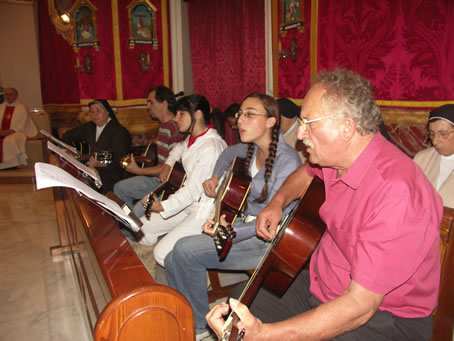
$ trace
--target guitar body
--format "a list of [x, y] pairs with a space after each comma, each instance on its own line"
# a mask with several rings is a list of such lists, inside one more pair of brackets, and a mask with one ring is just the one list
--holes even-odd
[[[304, 197], [300, 201], [297, 207], [295, 207], [290, 215], [284, 220], [278, 233], [271, 243], [265, 254], [264, 258], [258, 266], [247, 285], [245, 290], [241, 295], [240, 300], [243, 304], [250, 305], [253, 299], [262, 285], [271, 292], [278, 296], [282, 296], [299, 273], [307, 263], [312, 253], [315, 249], [323, 234], [326, 226], [320, 217], [318, 212], [325, 199], [324, 185], [318, 178], [314, 178]], [[235, 314], [230, 315], [223, 329], [220, 340], [238, 340], [238, 331], [235, 326], [237, 318]]]
[[[162, 184], [155, 189], [154, 189], [152, 193], [158, 196], [160, 201], [166, 200], [170, 195], [174, 193], [180, 188], [181, 188], [186, 178], [186, 174], [183, 166], [180, 162], [176, 162], [170, 171], [168, 176], [167, 181]], [[149, 220], [151, 213], [151, 209], [154, 199], [153, 195], [149, 195], [145, 209], [145, 217]]]
[[[245, 174], [245, 160], [241, 158], [235, 158], [220, 187], [217, 194], [215, 204], [216, 209], [215, 218], [215, 229], [213, 237], [220, 261], [224, 260], [228, 253], [232, 244], [232, 240], [235, 236], [235, 232], [231, 226], [244, 207], [245, 202], [251, 186], [251, 178]], [[219, 224], [219, 220], [221, 215], [225, 215], [226, 220], [230, 225], [226, 227]]]

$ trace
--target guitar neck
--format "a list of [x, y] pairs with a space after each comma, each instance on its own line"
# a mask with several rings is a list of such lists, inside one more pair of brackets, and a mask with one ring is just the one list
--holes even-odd
[[235, 157], [230, 166], [225, 172], [220, 181], [216, 189], [215, 210], [212, 219], [214, 221], [213, 232], [216, 233], [218, 229], [220, 221], [220, 217], [223, 213], [227, 213], [223, 208], [224, 201], [229, 192], [232, 193], [228, 200], [230, 202], [227, 205], [231, 210], [226, 219], [228, 223], [233, 224], [238, 214], [243, 207], [250, 188], [251, 177], [244, 175], [244, 159]]

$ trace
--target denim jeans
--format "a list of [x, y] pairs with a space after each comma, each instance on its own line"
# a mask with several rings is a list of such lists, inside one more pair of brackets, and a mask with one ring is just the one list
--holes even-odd
[[245, 240], [233, 245], [226, 258], [223, 262], [219, 261], [213, 238], [202, 233], [201, 235], [191, 236], [180, 239], [175, 245], [172, 252], [167, 255], [164, 262], [168, 284], [186, 297], [192, 306], [194, 313], [196, 330], [206, 328], [205, 316], [209, 310], [207, 290], [207, 278], [206, 269], [250, 270], [255, 268], [264, 254], [269, 243], [255, 237]]
[[150, 176], [136, 176], [126, 179], [122, 180], [116, 183], [113, 190], [116, 195], [127, 204], [127, 205], [140, 219], [144, 214], [143, 204], [139, 201], [134, 206], [134, 200], [140, 199], [149, 193], [161, 184], [158, 177]]

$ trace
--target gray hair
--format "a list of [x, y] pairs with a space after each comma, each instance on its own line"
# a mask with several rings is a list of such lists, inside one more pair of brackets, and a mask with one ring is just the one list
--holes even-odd
[[377, 132], [383, 120], [379, 108], [375, 102], [373, 90], [369, 81], [358, 74], [352, 71], [341, 68], [337, 68], [332, 71], [323, 71], [318, 74], [314, 85], [321, 85], [327, 92], [323, 95], [321, 105], [333, 114], [340, 114], [356, 121], [359, 135], [373, 134]]

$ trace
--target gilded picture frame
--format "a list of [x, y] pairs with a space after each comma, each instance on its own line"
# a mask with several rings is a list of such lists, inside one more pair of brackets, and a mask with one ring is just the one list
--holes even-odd
[[100, 43], [98, 39], [97, 24], [97, 18], [96, 14], [97, 8], [88, 0], [77, 0], [71, 8], [70, 11], [70, 15], [74, 24], [74, 41], [72, 45], [75, 52], [77, 52], [80, 47], [94, 46], [95, 50], [99, 50]]
[[156, 31], [156, 17], [157, 9], [149, 0], [134, 0], [127, 6], [128, 14], [130, 35], [129, 36], [129, 44], [130, 48], [134, 48], [135, 44], [153, 45], [154, 50], [158, 48], [158, 41]]
[[292, 29], [297, 29], [301, 34], [304, 30], [304, 0], [281, 0], [281, 17], [280, 32], [283, 37], [286, 35], [286, 31]]

